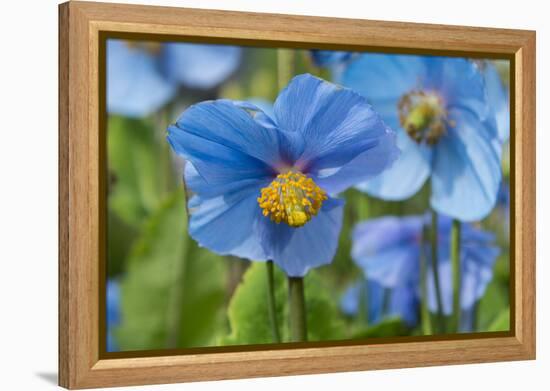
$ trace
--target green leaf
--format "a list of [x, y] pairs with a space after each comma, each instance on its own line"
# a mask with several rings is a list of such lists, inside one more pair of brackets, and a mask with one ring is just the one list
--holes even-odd
[[107, 271], [110, 278], [121, 274], [125, 271], [126, 264], [125, 260], [130, 251], [132, 245], [137, 236], [138, 232], [133, 226], [127, 224], [115, 213], [112, 210], [108, 210], [107, 215]]
[[403, 336], [411, 334], [409, 329], [406, 325], [400, 318], [396, 317], [391, 317], [384, 320], [377, 324], [355, 333], [352, 339], [363, 339], [381, 337], [387, 337]]
[[510, 329], [510, 310], [511, 309], [507, 308], [503, 310], [499, 313], [499, 314], [490, 325], [488, 328], [488, 331], [509, 331]]
[[[257, 262], [252, 264], [243, 277], [231, 300], [228, 311], [231, 334], [220, 338], [220, 343], [225, 345], [240, 344], [262, 344], [274, 342], [271, 329], [267, 304], [267, 272], [265, 264]], [[310, 271], [305, 278], [305, 292], [308, 332], [308, 341], [315, 341], [341, 339], [343, 335], [344, 325], [339, 316], [337, 307], [315, 271]], [[285, 274], [276, 267], [274, 272], [276, 309], [278, 324], [283, 342], [288, 340], [287, 280]]]
[[109, 186], [109, 208], [115, 212], [127, 225], [138, 225], [160, 204], [162, 192], [162, 175], [158, 174], [165, 171], [161, 164], [163, 152], [153, 126], [144, 120], [133, 119], [116, 116], [110, 116], [108, 120], [107, 142], [108, 162], [108, 168], [111, 178]]
[[214, 342], [213, 338], [217, 329], [223, 320], [223, 314], [219, 309], [223, 308], [225, 276], [224, 259], [199, 247], [187, 234], [186, 229], [187, 218], [184, 203], [183, 191], [176, 191], [145, 223], [142, 236], [138, 240], [129, 256], [126, 275], [121, 279], [121, 324], [116, 330], [116, 338], [122, 350], [138, 350], [208, 346]]
[[497, 279], [493, 279], [487, 287], [485, 294], [480, 300], [477, 306], [477, 310], [476, 331], [486, 331], [500, 314], [504, 310], [509, 307], [508, 292], [508, 287], [501, 283]]

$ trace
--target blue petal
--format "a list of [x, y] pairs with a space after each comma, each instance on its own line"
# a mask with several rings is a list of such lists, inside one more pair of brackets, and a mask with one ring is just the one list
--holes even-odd
[[495, 238], [493, 234], [483, 231], [477, 229], [468, 224], [462, 224], [462, 234], [461, 257], [463, 278], [461, 296], [462, 308], [466, 310], [472, 307], [474, 303], [482, 297], [485, 291], [487, 286], [493, 278], [493, 268], [500, 251], [495, 245]]
[[395, 287], [414, 281], [418, 278], [419, 262], [419, 245], [421, 237], [423, 221], [423, 216], [411, 216], [403, 218], [385, 217], [371, 220], [359, 224], [355, 227], [353, 233], [352, 258], [364, 271], [368, 277], [386, 287]]
[[340, 301], [340, 307], [342, 311], [345, 315], [351, 316], [355, 315], [359, 312], [360, 300], [360, 296], [362, 289], [363, 282], [357, 282], [347, 288], [342, 297]]
[[390, 293], [390, 301], [387, 316], [398, 316], [410, 327], [414, 327], [418, 321], [418, 311], [419, 301], [415, 287], [412, 283], [406, 285], [397, 287], [392, 289]]
[[176, 86], [164, 79], [157, 69], [157, 59], [151, 54], [140, 48], [131, 48], [126, 41], [108, 39], [107, 45], [107, 109], [111, 113], [134, 117], [143, 117], [157, 110], [170, 100], [175, 94]]
[[373, 196], [386, 200], [404, 200], [416, 194], [421, 188], [431, 173], [432, 148], [418, 144], [412, 140], [408, 136], [402, 129], [397, 131], [397, 146], [401, 152], [399, 157], [390, 168], [366, 182], [357, 185], [356, 188]]
[[406, 285], [393, 288], [387, 288], [373, 280], [369, 279], [354, 283], [345, 292], [340, 301], [340, 307], [343, 313], [349, 316], [354, 316], [358, 314], [360, 309], [360, 305], [365, 305], [368, 312], [368, 321], [370, 325], [375, 325], [387, 317], [398, 317], [412, 327], [417, 323], [418, 299], [413, 285]]
[[389, 288], [386, 288], [373, 280], [369, 279], [364, 284], [364, 294], [366, 294], [367, 298], [365, 302], [367, 306], [368, 316], [368, 320], [370, 324], [374, 325], [380, 322], [383, 318], [385, 314], [384, 313], [385, 296], [391, 292]]
[[509, 97], [496, 68], [493, 64], [487, 63], [483, 72], [484, 80], [487, 92], [489, 103], [493, 110], [496, 118], [499, 140], [503, 143], [509, 139], [510, 127], [510, 107]]
[[[184, 155], [189, 154], [185, 150], [190, 148], [185, 144], [191, 139], [205, 145], [212, 144], [218, 145], [225, 149], [233, 151], [253, 166], [259, 165], [268, 166], [273, 169], [279, 166], [288, 166], [288, 160], [300, 152], [301, 141], [296, 135], [281, 131], [277, 128], [264, 126], [254, 118], [255, 112], [244, 107], [241, 102], [235, 102], [227, 100], [217, 100], [204, 102], [192, 106], [185, 111], [177, 121], [175, 126], [169, 128], [169, 140], [175, 147], [176, 151]], [[199, 166], [195, 164], [195, 168], [204, 176]], [[215, 153], [211, 158], [217, 159]]]
[[363, 97], [350, 90], [339, 87], [307, 74], [294, 77], [289, 84], [279, 95], [274, 106], [276, 124], [283, 130], [300, 133], [305, 141], [305, 148], [296, 166], [305, 171], [312, 173], [322, 170], [339, 168], [354, 159], [360, 154], [376, 147], [388, 135], [387, 128]]
[[185, 131], [177, 126], [170, 126], [168, 129], [168, 140], [175, 152], [191, 162], [202, 178], [211, 185], [223, 185], [232, 183], [243, 180], [263, 179], [274, 176], [271, 167], [261, 161], [236, 150], [229, 148], [222, 144], [207, 140], [201, 137]]
[[113, 329], [121, 322], [120, 305], [120, 287], [118, 281], [113, 279], [108, 279], [106, 286], [106, 318], [107, 336], [106, 347], [107, 351], [118, 351], [119, 349], [113, 334]]
[[[493, 266], [499, 254], [499, 250], [494, 244], [494, 235], [476, 228], [463, 222], [460, 253], [461, 279], [461, 289], [460, 294], [461, 308], [464, 312], [471, 310], [476, 302], [484, 295], [486, 288], [493, 276]], [[448, 230], [445, 226], [443, 233], [440, 229], [440, 235], [444, 236], [447, 240], [440, 242], [438, 273], [440, 282], [444, 314], [449, 315], [452, 311], [453, 288], [452, 277], [452, 272], [450, 256], [450, 244]], [[430, 310], [435, 312], [437, 308], [433, 278], [433, 273], [430, 269], [428, 276], [428, 302]]]
[[260, 111], [264, 114], [270, 119], [272, 124], [275, 125], [275, 124], [272, 119], [273, 117], [274, 119], [273, 103], [264, 99], [260, 98], [256, 98], [252, 97], [253, 98], [247, 99], [248, 103], [260, 109]]
[[[453, 294], [452, 271], [451, 264], [448, 259], [442, 260], [440, 258], [437, 269], [439, 280], [442, 304], [443, 306], [443, 311], [445, 315], [450, 315], [452, 311]], [[429, 266], [427, 276], [428, 309], [432, 312], [437, 312], [437, 300], [433, 275], [433, 269]]]
[[221, 83], [235, 72], [240, 62], [242, 49], [240, 47], [221, 45], [193, 44], [182, 43], [168, 43], [163, 46], [162, 55], [162, 69], [170, 80], [174, 80], [190, 88], [209, 89], [214, 87]]
[[264, 217], [262, 229], [262, 242], [266, 252], [273, 261], [286, 272], [287, 276], [299, 277], [303, 276], [312, 268], [330, 263], [335, 255], [338, 242], [338, 237], [342, 226], [343, 200], [330, 198], [324, 202], [319, 213], [303, 226], [298, 228], [293, 228], [283, 223], [277, 224]]
[[117, 325], [120, 321], [120, 289], [118, 281], [111, 279], [107, 281], [106, 292], [106, 320], [108, 325]]
[[187, 188], [204, 199], [213, 198], [221, 196], [228, 198], [236, 193], [240, 193], [245, 190], [257, 192], [258, 196], [260, 193], [259, 189], [268, 185], [272, 179], [271, 177], [258, 177], [239, 179], [241, 178], [236, 178], [232, 181], [208, 182], [200, 175], [194, 166], [189, 162], [185, 163], [184, 177]]
[[496, 132], [491, 123], [479, 121], [470, 111], [454, 109], [450, 115], [457, 125], [448, 129], [447, 133], [437, 144], [434, 155], [434, 165], [432, 179], [432, 194], [430, 202], [433, 208], [439, 212], [464, 221], [471, 221], [483, 219], [491, 210], [495, 204], [501, 179], [500, 158], [500, 151], [496, 150], [494, 141]]
[[312, 60], [316, 66], [321, 67], [328, 67], [344, 63], [350, 60], [354, 52], [343, 51], [327, 50], [311, 50], [310, 52]]
[[426, 90], [436, 90], [446, 104], [447, 110], [458, 109], [469, 111], [479, 118], [484, 119], [488, 117], [491, 113], [487, 104], [486, 93], [483, 78], [476, 65], [471, 61], [461, 58], [454, 58], [436, 57], [431, 61], [427, 71], [428, 73], [423, 86]]
[[261, 243], [261, 239], [256, 228], [260, 219], [266, 219], [261, 214], [261, 210], [257, 203], [258, 192], [250, 189], [245, 189], [236, 196], [229, 199], [223, 196], [206, 199], [196, 195], [188, 202], [191, 215], [189, 226], [189, 234], [201, 246], [221, 255], [231, 255], [251, 260], [260, 261], [268, 259]]
[[407, 55], [381, 54], [363, 54], [349, 64], [342, 76], [341, 83], [353, 89], [366, 97], [376, 110], [379, 110], [378, 105], [390, 102], [397, 112], [397, 103], [401, 96], [410, 91], [419, 87], [419, 83], [426, 77], [427, 61], [426, 57]]
[[398, 161], [400, 152], [396, 145], [396, 140], [395, 133], [389, 129], [387, 129], [386, 135], [379, 138], [378, 144], [374, 147], [361, 154], [340, 168], [320, 170], [312, 176], [318, 185], [330, 194], [336, 194], [358, 183], [375, 178]]

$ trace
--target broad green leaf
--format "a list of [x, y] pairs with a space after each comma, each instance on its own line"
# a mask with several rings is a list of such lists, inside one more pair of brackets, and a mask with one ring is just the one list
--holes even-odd
[[126, 264], [125, 260], [135, 239], [139, 231], [132, 226], [127, 224], [115, 213], [111, 210], [108, 210], [107, 215], [107, 269], [109, 277], [112, 277], [120, 274], [124, 272]]
[[[228, 311], [231, 334], [227, 336], [222, 337], [220, 343], [225, 345], [240, 344], [262, 344], [275, 342], [270, 324], [267, 302], [267, 272], [265, 263], [253, 263], [244, 275], [231, 300]], [[328, 288], [324, 287], [316, 271], [310, 271], [305, 278], [305, 291], [308, 332], [308, 341], [315, 341], [341, 339], [343, 335], [344, 325], [339, 316], [336, 305], [331, 299]], [[287, 279], [282, 271], [275, 267], [275, 296], [278, 325], [283, 341], [288, 341]]]
[[510, 310], [511, 309], [507, 308], [503, 310], [499, 313], [499, 314], [490, 325], [488, 328], [488, 331], [509, 331], [510, 329]]
[[158, 132], [150, 123], [145, 120], [132, 119], [116, 116], [110, 116], [108, 121], [107, 140], [108, 166], [111, 182], [109, 186], [109, 207], [127, 224], [136, 226], [160, 204], [163, 187], [162, 176], [158, 173], [164, 173], [166, 167], [162, 165], [165, 151], [160, 143]]
[[223, 319], [220, 309], [223, 308], [225, 275], [224, 259], [198, 247], [186, 232], [186, 216], [183, 191], [177, 191], [146, 221], [142, 234], [129, 256], [127, 270], [121, 281], [121, 324], [116, 330], [116, 338], [122, 350], [137, 350], [207, 346], [213, 343], [213, 336]]
[[[484, 295], [480, 300], [477, 307], [476, 331], [487, 331], [496, 318], [500, 315], [502, 311], [509, 307], [509, 288], [507, 284], [503, 283], [501, 279], [496, 278], [498, 274], [495, 272], [495, 277], [488, 286]], [[508, 262], [508, 260], [499, 259], [499, 260], [495, 266], [495, 270], [498, 270], [499, 263], [504, 262]]]
[[356, 333], [352, 339], [363, 339], [381, 337], [389, 337], [409, 335], [410, 331], [406, 325], [400, 318], [396, 317], [391, 317], [384, 320], [376, 324]]

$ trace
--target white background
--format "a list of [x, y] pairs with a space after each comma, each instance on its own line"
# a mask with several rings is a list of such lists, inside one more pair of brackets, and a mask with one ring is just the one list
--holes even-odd
[[[0, 357], [2, 368], [0, 376], [0, 390], [31, 390], [54, 389], [57, 369], [57, 80], [57, 0], [52, 0], [1, 1], [0, 90], [0, 179], [0, 268], [1, 312]], [[550, 65], [548, 56], [549, 20], [545, 1], [486, 1], [474, 0], [446, 1], [404, 0], [400, 1], [358, 0], [317, 1], [313, 0], [223, 0], [139, 1], [135, 3], [327, 16], [528, 29], [537, 30], [537, 100], [538, 104], [537, 127], [537, 197], [538, 201], [537, 226], [537, 332], [537, 361], [426, 368], [218, 382], [134, 388], [160, 390], [238, 390], [316, 388], [383, 390], [488, 390], [548, 389], [550, 382], [550, 349], [547, 332], [550, 308], [548, 301], [549, 292], [550, 220], [548, 213], [550, 202], [550, 187], [547, 181], [550, 164], [550, 138], [548, 134], [549, 80]]]

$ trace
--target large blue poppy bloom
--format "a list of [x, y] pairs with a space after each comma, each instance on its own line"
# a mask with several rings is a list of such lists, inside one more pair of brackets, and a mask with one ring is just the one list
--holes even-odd
[[[426, 260], [428, 271], [427, 285], [428, 289], [428, 304], [430, 311], [437, 312], [437, 303], [429, 258], [431, 255], [426, 244], [422, 245], [422, 236], [423, 228], [427, 223], [427, 216], [409, 216], [405, 217], [383, 217], [358, 224], [353, 232], [352, 258], [364, 271], [368, 279], [372, 280], [386, 288], [397, 289], [405, 289], [413, 286], [417, 289], [409, 290], [410, 294], [420, 298], [419, 290], [421, 251]], [[466, 223], [462, 223], [461, 232], [460, 262], [462, 279], [461, 284], [460, 299], [462, 311], [470, 311], [477, 300], [481, 298], [493, 275], [493, 266], [500, 251], [494, 244], [494, 235]], [[443, 310], [446, 315], [450, 315], [452, 311], [452, 283], [450, 253], [450, 240], [451, 218], [440, 215], [438, 219], [438, 274], [440, 282]]]
[[200, 245], [220, 254], [228, 254], [253, 260], [273, 260], [290, 276], [303, 276], [310, 268], [331, 262], [334, 255], [341, 226], [343, 201], [331, 196], [382, 172], [395, 160], [398, 154], [393, 133], [360, 95], [307, 74], [295, 77], [279, 95], [274, 105], [272, 118], [251, 103], [222, 100], [202, 102], [187, 109], [174, 125], [170, 126], [168, 139], [173, 149], [188, 161], [185, 170], [185, 180], [188, 187], [194, 194], [189, 203], [190, 214], [189, 233]]
[[109, 112], [132, 117], [140, 117], [145, 116], [157, 110], [173, 98], [180, 84], [188, 88], [207, 89], [213, 88], [232, 74], [238, 67], [241, 55], [241, 48], [232, 46], [177, 43], [168, 43], [164, 44], [149, 42], [134, 43], [127, 41], [111, 39], [107, 41], [107, 108]]
[[106, 290], [106, 312], [107, 334], [107, 351], [110, 352], [119, 350], [113, 334], [113, 328], [117, 326], [120, 322], [120, 289], [118, 281], [112, 279], [107, 281]]
[[465, 59], [400, 55], [363, 54], [350, 63], [341, 76], [342, 82], [365, 96], [390, 127], [397, 130], [397, 144], [402, 152], [401, 157], [392, 168], [373, 180], [360, 185], [359, 189], [379, 198], [390, 200], [404, 200], [415, 194], [427, 180], [431, 177], [431, 206], [439, 212], [464, 221], [478, 220], [486, 216], [494, 206], [501, 177], [500, 162], [501, 150], [493, 108], [489, 105], [483, 77], [474, 63]]
[[386, 288], [374, 280], [361, 280], [349, 286], [342, 296], [340, 303], [340, 307], [343, 313], [349, 316], [355, 316], [359, 314], [361, 310], [360, 306], [364, 304], [364, 308], [367, 312], [367, 318], [369, 325], [375, 325], [386, 318], [395, 317], [401, 318], [409, 327], [413, 327], [417, 324], [418, 316], [418, 299], [416, 295], [416, 287], [412, 285], [408, 286], [401, 286], [393, 288]]

